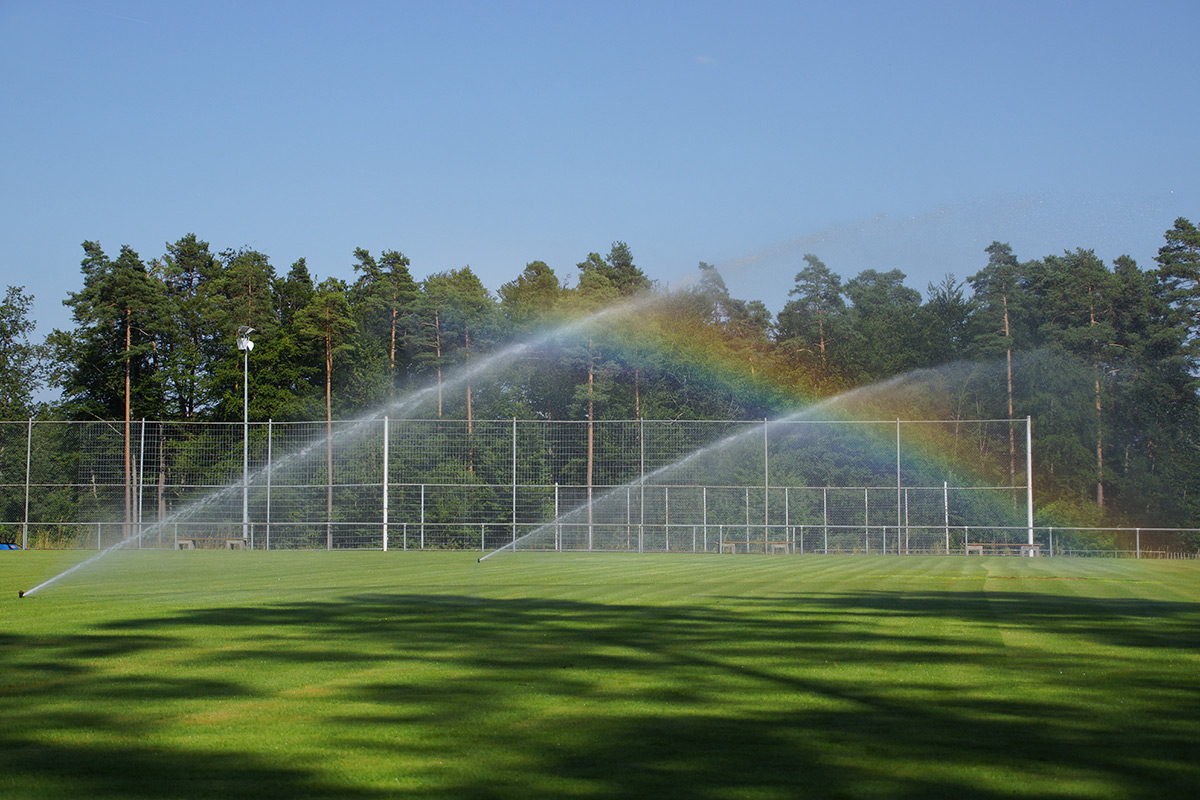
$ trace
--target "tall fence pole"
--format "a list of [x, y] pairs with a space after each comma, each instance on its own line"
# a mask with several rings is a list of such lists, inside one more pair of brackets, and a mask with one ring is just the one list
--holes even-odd
[[512, 419], [512, 443], [511, 456], [512, 478], [511, 510], [512, 522], [512, 538], [515, 546], [517, 535], [518, 526], [517, 517], [517, 420], [515, 416]]
[[248, 441], [249, 437], [248, 416], [248, 360], [249, 346], [243, 350], [244, 358], [243, 389], [243, 437], [242, 460], [243, 471], [242, 502], [242, 539], [247, 540], [249, 535], [248, 502], [249, 483], [248, 474]]
[[1027, 416], [1026, 423], [1026, 441], [1027, 509], [1028, 545], [1034, 545], [1034, 517], [1033, 502], [1032, 451], [1031, 416]]
[[389, 495], [389, 420], [386, 415], [383, 419], [382, 464], [383, 471], [382, 476], [382, 550], [386, 553], [388, 549]]
[[31, 475], [31, 451], [33, 418], [28, 419], [27, 434], [27, 447], [25, 477], [24, 506], [24, 511], [22, 529], [22, 550], [28, 550], [28, 544], [29, 502], [30, 497]]
[[[896, 420], [896, 491], [897, 517], [896, 515], [898, 533], [902, 518], [902, 492], [901, 469], [901, 421], [898, 417]], [[899, 554], [899, 534], [897, 537], [897, 554]]]
[[768, 549], [765, 543], [769, 538], [769, 470], [768, 421], [765, 417], [763, 423], [763, 452], [764, 474], [764, 503], [763, 501], [764, 515], [763, 521], [764, 527], [764, 553]]
[[664, 492], [663, 496], [664, 504], [664, 512], [663, 516], [664, 522], [664, 536], [665, 550], [670, 553], [670, 519], [669, 486], [664, 486]]
[[138, 484], [136, 495], [137, 509], [136, 515], [137, 531], [137, 547], [141, 550], [143, 527], [143, 514], [142, 510], [143, 500], [145, 445], [145, 418], [142, 418], [139, 431]]
[[750, 529], [751, 525], [750, 520], [750, 491], [748, 486], [745, 490], [745, 500], [744, 504], [745, 514], [745, 532], [747, 551], [750, 552], [751, 543], [751, 536]]
[[944, 482], [943, 492], [944, 506], [945, 543], [946, 553], [948, 555], [950, 551], [949, 520], [948, 505], [948, 482]]
[[828, 555], [828, 486], [823, 489], [823, 525], [824, 547], [824, 553]]
[[869, 555], [869, 489], [864, 487], [864, 542], [865, 552]]
[[645, 462], [645, 452], [644, 419], [639, 417], [639, 476], [638, 480], [639, 488], [639, 553], [643, 553], [644, 547], [645, 519], [645, 481], [646, 477]]
[[784, 540], [794, 545], [794, 532], [790, 525], [790, 508], [789, 487], [784, 486]]
[[266, 473], [265, 478], [266, 487], [265, 506], [265, 532], [266, 538], [265, 549], [270, 550], [271, 512], [271, 501], [273, 454], [273, 419], [268, 420]]

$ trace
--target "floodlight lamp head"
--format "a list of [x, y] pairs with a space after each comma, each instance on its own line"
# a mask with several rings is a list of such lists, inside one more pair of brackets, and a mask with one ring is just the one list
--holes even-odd
[[253, 341], [249, 339], [249, 335], [256, 330], [249, 326], [239, 326], [237, 333], [237, 348], [247, 352], [252, 351], [254, 345]]

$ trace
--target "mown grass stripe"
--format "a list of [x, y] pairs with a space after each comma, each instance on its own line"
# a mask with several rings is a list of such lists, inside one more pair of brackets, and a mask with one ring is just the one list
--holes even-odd
[[62, 566], [63, 555], [25, 551], [3, 561], [0, 604], [0, 795], [6, 797], [250, 797], [527, 796], [852, 797], [972, 796], [1089, 797], [1184, 795], [1200, 778], [1191, 750], [1200, 738], [1200, 573], [1194, 564], [1056, 559], [864, 556], [709, 556], [518, 553], [476, 563], [475, 553], [114, 553], [101, 570], [82, 571], [43, 593], [18, 601], [15, 593]]

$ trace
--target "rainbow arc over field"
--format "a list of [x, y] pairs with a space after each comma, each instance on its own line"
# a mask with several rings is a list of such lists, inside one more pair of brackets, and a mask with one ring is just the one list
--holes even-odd
[[[738, 398], [761, 410], [761, 419], [772, 422], [802, 421], [879, 423], [861, 427], [860, 447], [875, 452], [882, 461], [896, 456], [895, 422], [977, 420], [963, 410], [968, 392], [990, 384], [1003, 392], [1003, 362], [959, 363], [911, 372], [864, 388], [842, 388], [823, 366], [818, 354], [810, 354], [804, 367], [786, 366], [767, 358], [765, 352], [746, 345], [744, 338], [727, 335], [718, 326], [689, 323], [688, 315], [676, 313], [678, 296], [658, 295], [616, 306], [599, 319], [585, 318], [577, 325], [561, 327], [548, 340], [558, 347], [590, 348], [598, 357], [622, 364], [626, 379], [642, 369], [640, 379], [659, 371], [685, 375], [694, 392], [706, 391]], [[905, 446], [915, 446], [924, 468], [970, 484], [996, 485], [1000, 478], [1024, 486], [1026, 469], [1023, 440], [1027, 419], [993, 420], [994, 441], [969, 443], [936, 426], [906, 427]]]

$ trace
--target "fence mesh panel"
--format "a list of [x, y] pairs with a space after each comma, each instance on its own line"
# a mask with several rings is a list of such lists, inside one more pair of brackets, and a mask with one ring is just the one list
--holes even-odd
[[[360, 421], [265, 423], [89, 422], [0, 422], [0, 540], [29, 547], [105, 548], [119, 543], [148, 548], [316, 548], [621, 550], [642, 552], [873, 553], [1017, 552], [1030, 543], [1026, 421], [605, 421], [372, 419]], [[1179, 554], [1196, 550], [1194, 532], [1039, 529], [1032, 532], [1039, 552]]]

